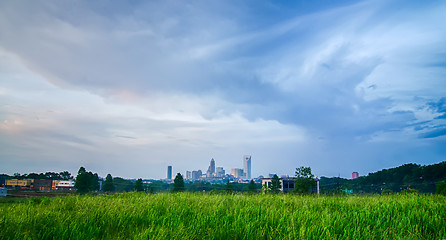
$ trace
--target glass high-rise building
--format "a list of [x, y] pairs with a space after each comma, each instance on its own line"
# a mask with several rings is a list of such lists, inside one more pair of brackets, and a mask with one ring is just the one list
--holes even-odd
[[244, 161], [243, 159], [244, 166], [243, 164], [244, 168], [244, 172], [246, 179], [251, 179], [251, 155], [246, 155], [243, 157]]
[[211, 174], [215, 173], [215, 160], [212, 158], [210, 162], [209, 170]]
[[172, 166], [168, 166], [167, 171], [167, 179], [172, 179]]

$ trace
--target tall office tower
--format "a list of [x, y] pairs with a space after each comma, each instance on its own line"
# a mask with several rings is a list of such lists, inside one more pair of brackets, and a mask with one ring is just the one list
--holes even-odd
[[167, 171], [167, 179], [172, 179], [172, 166], [168, 166]]
[[213, 158], [212, 158], [210, 162], [210, 164], [206, 173], [206, 177], [213, 177], [215, 173], [215, 162]]
[[189, 179], [187, 180], [191, 179], [191, 172], [190, 171], [186, 171], [186, 179]]
[[250, 179], [251, 179], [251, 155], [245, 155], [244, 158], [244, 172], [246, 176], [245, 177], [245, 178]]
[[198, 171], [192, 171], [192, 180], [199, 180], [202, 176], [202, 171], [200, 170], [196, 170]]
[[209, 171], [210, 169], [211, 174], [214, 174], [215, 172], [215, 160], [212, 158], [210, 162]]

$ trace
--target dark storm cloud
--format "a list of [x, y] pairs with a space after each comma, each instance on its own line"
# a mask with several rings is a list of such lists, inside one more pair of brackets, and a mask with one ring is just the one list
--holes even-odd
[[[41, 160], [47, 149], [55, 148], [53, 159], [72, 159], [66, 151], [97, 165], [109, 159], [117, 164], [129, 153], [137, 161], [162, 168], [173, 158], [178, 165], [199, 167], [198, 158], [206, 158], [214, 152], [221, 153], [221, 158], [233, 159], [250, 151], [257, 156], [259, 172], [270, 170], [267, 162], [270, 157], [285, 159], [279, 171], [286, 171], [286, 165], [311, 164], [319, 173], [332, 174], [342, 165], [344, 174], [355, 168], [376, 170], [387, 159], [397, 165], [393, 157], [413, 159], [410, 149], [417, 149], [430, 157], [425, 163], [443, 158], [446, 150], [426, 153], [441, 144], [445, 115], [445, 55], [446, 49], [445, 4], [439, 0], [421, 4], [415, 1], [304, 1], [284, 2], [230, 1], [211, 2], [207, 1], [145, 1], [121, 2], [87, 1], [67, 2], [55, 1], [9, 2], [5, 1], [0, 4], [0, 80], [5, 83], [0, 86], [0, 98], [5, 104], [0, 107], [0, 131], [12, 141], [9, 145], [18, 147], [23, 143], [39, 150]], [[19, 150], [7, 154], [18, 159], [25, 159]], [[431, 147], [422, 150], [428, 140]], [[158, 174], [160, 169], [154, 169], [151, 174]], [[301, 163], [295, 159], [306, 159]]]

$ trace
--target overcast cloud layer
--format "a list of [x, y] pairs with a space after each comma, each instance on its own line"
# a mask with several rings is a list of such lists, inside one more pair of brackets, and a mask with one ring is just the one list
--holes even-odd
[[429, 165], [446, 159], [446, 1], [335, 1], [293, 1], [279, 4], [271, 1], [0, 1], [0, 171], [7, 174], [68, 170], [75, 174], [80, 165], [103, 176], [108, 174], [130, 178], [165, 178], [167, 165], [172, 165], [175, 173], [199, 169], [206, 170], [211, 157], [229, 173], [231, 168], [242, 167], [242, 155], [251, 154], [253, 176], [275, 173], [293, 175], [296, 167], [311, 166], [316, 175], [349, 177], [353, 170], [362, 174], [411, 162]]

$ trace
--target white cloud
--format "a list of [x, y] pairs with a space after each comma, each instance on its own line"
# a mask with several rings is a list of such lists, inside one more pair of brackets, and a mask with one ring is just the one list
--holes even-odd
[[[373, 159], [373, 148], [382, 142], [392, 142], [392, 138], [405, 139], [416, 147], [419, 134], [444, 123], [433, 119], [441, 114], [425, 106], [445, 96], [443, 56], [445, 43], [444, 4], [415, 7], [409, 5], [396, 9], [390, 2], [366, 1], [347, 6], [284, 18], [259, 15], [257, 7], [242, 3], [189, 3], [165, 2], [157, 4], [146, 2], [135, 7], [120, 3], [105, 10], [98, 3], [80, 2], [76, 4], [55, 2], [29, 3], [3, 2], [0, 8], [0, 92], [0, 131], [8, 137], [0, 137], [5, 156], [25, 162], [28, 157], [50, 164], [62, 159], [76, 167], [76, 160], [109, 171], [121, 171], [122, 175], [130, 174], [135, 168], [125, 163], [130, 161], [143, 166], [138, 174], [160, 177], [159, 173], [169, 161], [181, 169], [202, 168], [214, 154], [227, 167], [238, 164], [242, 155], [248, 153], [255, 154], [260, 171], [284, 171], [290, 165], [315, 163], [320, 171], [338, 167], [336, 161], [327, 161], [332, 151], [345, 164], [357, 161], [361, 148], [370, 154], [367, 159]], [[412, 125], [422, 121], [428, 121], [420, 131]], [[281, 12], [277, 5], [273, 10], [266, 8], [261, 11]], [[268, 163], [277, 158], [283, 167]], [[107, 162], [117, 165], [107, 168]], [[359, 146], [369, 143], [374, 147]]]
[[[187, 161], [194, 162], [194, 156], [187, 151], [201, 152], [211, 158], [215, 149], [233, 149], [239, 146], [260, 146], [279, 145], [292, 142], [297, 144], [305, 139], [305, 133], [301, 128], [291, 125], [283, 125], [278, 122], [259, 119], [255, 121], [248, 121], [239, 114], [225, 115], [216, 115], [210, 119], [202, 118], [202, 112], [213, 111], [214, 103], [224, 105], [220, 100], [205, 96], [201, 97], [160, 93], [146, 97], [125, 91], [113, 94], [113, 98], [106, 99], [85, 91], [65, 89], [49, 85], [39, 76], [22, 69], [26, 74], [8, 82], [5, 97], [9, 107], [2, 106], [0, 114], [2, 122], [0, 126], [1, 131], [13, 147], [2, 149], [4, 155], [20, 155], [40, 159], [49, 165], [63, 161], [72, 162], [74, 157], [83, 159], [87, 163], [118, 165], [127, 157], [134, 157], [134, 161], [149, 169], [152, 164], [179, 161], [176, 166], [188, 166]], [[131, 176], [132, 171], [143, 176], [143, 172], [152, 176], [162, 177], [156, 169], [138, 172], [132, 165], [115, 170], [122, 175]], [[176, 156], [157, 150], [149, 153], [148, 149], [160, 149], [171, 151], [176, 148]], [[2, 74], [3, 81], [11, 79], [9, 74]], [[14, 59], [5, 54], [1, 55], [8, 60]], [[11, 70], [11, 76], [17, 71], [17, 66]], [[68, 155], [74, 152], [79, 152], [73, 156]], [[26, 147], [18, 149], [18, 144]], [[27, 89], [22, 86], [34, 86]], [[142, 161], [143, 157], [151, 160]]]

